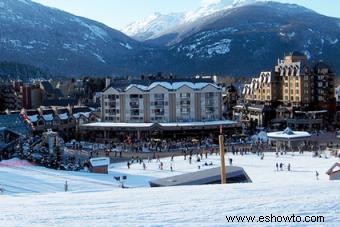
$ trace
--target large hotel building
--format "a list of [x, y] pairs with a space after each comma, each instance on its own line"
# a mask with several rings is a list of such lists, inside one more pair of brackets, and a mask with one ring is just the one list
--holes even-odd
[[243, 91], [244, 98], [247, 105], [237, 105], [234, 109], [234, 116], [247, 121], [252, 121], [258, 126], [268, 126], [268, 122], [277, 123], [286, 122], [287, 126], [303, 129], [319, 129], [325, 126], [325, 119], [332, 120], [332, 113], [335, 112], [334, 87], [334, 82], [335, 76], [330, 67], [321, 61], [315, 64], [309, 64], [305, 55], [298, 52], [293, 52], [285, 56], [283, 60], [278, 60], [277, 64], [272, 71], [265, 72], [261, 72], [258, 78], [252, 78], [251, 83], [245, 85]]
[[147, 83], [149, 81], [137, 81], [122, 86], [121, 84], [113, 84], [104, 91], [102, 95], [101, 112], [103, 121], [108, 122], [146, 123], [153, 122], [182, 122], [205, 121], [222, 120], [222, 88], [211, 82], [189, 82], [185, 81], [169, 82], [155, 81]]
[[80, 126], [85, 137], [99, 141], [109, 141], [113, 138], [118, 138], [123, 139], [127, 135], [137, 138], [164, 137], [178, 137], [192, 135], [211, 135], [220, 133], [221, 129], [225, 133], [234, 133], [241, 128], [237, 122], [223, 120], [222, 107], [222, 88], [211, 80], [205, 79], [186, 79], [181, 80], [177, 79], [142, 79], [138, 80], [114, 81], [103, 91], [101, 99], [101, 122], [87, 124]]

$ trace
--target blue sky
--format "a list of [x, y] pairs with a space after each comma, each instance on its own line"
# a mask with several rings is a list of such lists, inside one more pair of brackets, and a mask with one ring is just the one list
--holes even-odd
[[[219, 0], [32, 0], [42, 4], [53, 7], [81, 16], [96, 20], [116, 29], [120, 29], [130, 23], [155, 12], [167, 13], [174, 12], [183, 12], [195, 9], [207, 2], [215, 2]], [[340, 0], [279, 0], [280, 2], [295, 3], [304, 6], [327, 16], [340, 17]]]

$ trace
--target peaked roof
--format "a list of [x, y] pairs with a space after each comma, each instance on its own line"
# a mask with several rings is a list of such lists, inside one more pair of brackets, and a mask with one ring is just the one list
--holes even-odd
[[282, 132], [282, 134], [291, 135], [295, 135], [294, 131], [292, 130], [288, 127]]
[[133, 87], [135, 87], [143, 91], [148, 91], [158, 86], [161, 86], [169, 90], [176, 90], [183, 86], [187, 86], [193, 89], [202, 89], [207, 86], [210, 85], [214, 86], [214, 87], [218, 88], [220, 87], [216, 85], [213, 80], [209, 79], [160, 79], [156, 80], [125, 80], [113, 81], [109, 87], [105, 89], [105, 91], [112, 87], [113, 88], [119, 91], [124, 91], [128, 90]]
[[267, 133], [267, 134], [269, 138], [284, 139], [290, 139], [307, 138], [311, 137], [311, 134], [307, 132], [303, 131], [294, 131], [289, 128], [287, 128], [283, 131], [273, 132]]
[[331, 175], [334, 173], [339, 172], [340, 172], [340, 170], [334, 171], [335, 168], [338, 167], [340, 168], [340, 162], [339, 164], [338, 162], [334, 164], [326, 173], [326, 174]]

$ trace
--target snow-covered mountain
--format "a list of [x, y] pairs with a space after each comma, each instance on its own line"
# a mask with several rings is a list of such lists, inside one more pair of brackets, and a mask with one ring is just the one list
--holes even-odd
[[234, 7], [240, 6], [253, 3], [260, 0], [205, 0], [200, 7], [192, 11], [184, 13], [173, 13], [167, 14], [155, 13], [148, 16], [130, 24], [121, 31], [137, 40], [142, 41], [154, 39], [166, 34], [177, 28], [175, 27], [181, 26], [192, 23], [198, 19], [215, 13], [226, 9], [230, 9]]
[[339, 72], [340, 47], [338, 43], [340, 39], [340, 19], [324, 16], [306, 8], [293, 4], [285, 4], [274, 2], [260, 2], [225, 10], [194, 22], [175, 31], [163, 45], [167, 45], [169, 50], [177, 59], [177, 68], [183, 68], [189, 66], [188, 70], [192, 73], [221, 74], [240, 75], [255, 74], [263, 70], [270, 70], [275, 64], [277, 59], [281, 57], [286, 53], [297, 50], [306, 54], [310, 61], [325, 60], [335, 71]]
[[211, 15], [217, 12], [235, 7], [241, 6], [244, 5], [251, 4], [261, 0], [207, 0], [202, 2], [204, 3], [197, 9], [193, 11], [190, 11], [185, 14], [183, 24], [193, 22], [198, 19], [206, 16]]
[[[33, 65], [58, 75], [106, 75], [133, 72], [134, 68], [127, 65], [134, 61], [134, 57], [138, 57], [137, 53], [145, 51], [150, 52], [149, 48], [125, 35], [121, 32], [97, 22], [38, 4], [29, 0], [0, 0], [0, 61], [14, 61]], [[135, 65], [140, 62], [137, 59]]]
[[155, 13], [147, 17], [132, 23], [121, 31], [136, 39], [142, 41], [150, 39], [158, 38], [160, 34], [162, 34], [170, 28], [174, 27], [181, 23], [184, 17], [184, 13], [177, 13], [167, 14]]
[[[273, 2], [257, 2], [252, 4], [248, 1], [233, 2], [232, 7], [208, 15], [195, 20], [195, 16], [204, 14], [185, 14], [188, 22], [180, 25], [161, 36], [144, 42], [137, 41], [116, 30], [94, 21], [80, 17], [52, 8], [46, 7], [28, 0], [0, 0], [0, 61], [13, 61], [31, 65], [48, 71], [52, 74], [72, 76], [83, 75], [101, 76], [114, 75], [137, 75], [161, 72], [177, 74], [179, 76], [189, 76], [197, 74], [244, 75], [250, 75], [258, 73], [262, 70], [270, 70], [275, 64], [277, 59], [284, 54], [295, 50], [306, 53], [311, 61], [321, 59], [330, 64], [336, 72], [340, 73], [340, 44], [340, 19], [324, 16], [298, 5]], [[213, 4], [219, 10], [218, 4], [226, 4], [232, 1], [219, 1], [214, 3], [210, 2], [207, 7], [213, 10]], [[162, 16], [156, 14], [153, 20], [157, 25], [157, 19]], [[166, 25], [157, 27], [157, 31], [161, 31]], [[177, 20], [182, 16], [178, 13]]]

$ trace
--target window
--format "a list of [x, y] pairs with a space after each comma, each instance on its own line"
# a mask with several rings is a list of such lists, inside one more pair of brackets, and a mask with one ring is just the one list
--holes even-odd
[[108, 95], [108, 97], [107, 95], [108, 99], [116, 99], [120, 97], [117, 95]]
[[130, 104], [130, 108], [133, 108], [138, 109], [139, 107], [139, 102], [138, 101], [134, 101], [129, 103]]
[[187, 115], [185, 114], [190, 114], [190, 108], [181, 108], [180, 110], [181, 114]]
[[212, 92], [208, 92], [210, 93], [205, 93], [205, 97], [208, 98], [213, 98], [214, 97], [214, 93]]
[[138, 117], [139, 113], [139, 110], [131, 110], [130, 112], [131, 116], [136, 116], [137, 115]]
[[180, 105], [190, 105], [190, 101], [180, 101]]
[[164, 99], [164, 94], [154, 94], [154, 98], [155, 100], [160, 99]]
[[190, 93], [180, 93], [180, 97], [183, 98], [190, 98]]
[[138, 99], [139, 97], [139, 95], [137, 94], [131, 94], [130, 97], [130, 99]]
[[163, 116], [164, 114], [164, 109], [153, 109], [152, 111], [155, 115], [159, 115]]

